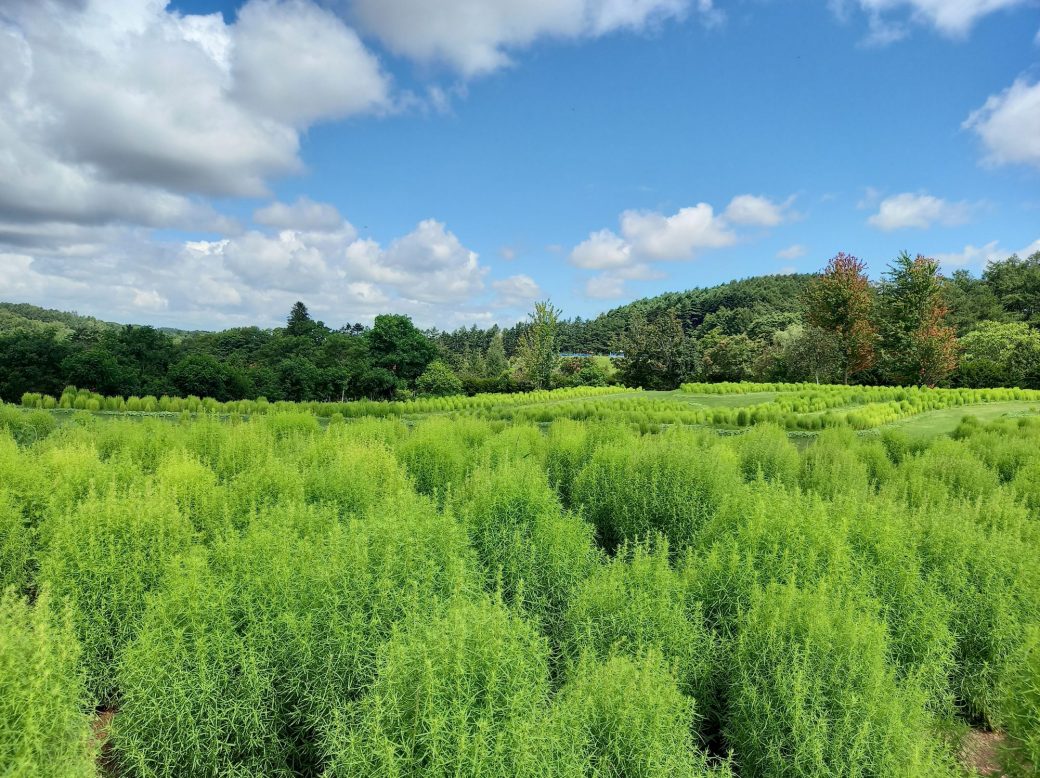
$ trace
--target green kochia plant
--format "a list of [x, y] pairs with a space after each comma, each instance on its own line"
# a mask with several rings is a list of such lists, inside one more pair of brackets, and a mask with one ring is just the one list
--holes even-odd
[[556, 492], [550, 487], [544, 472], [535, 461], [522, 460], [515, 463], [505, 463], [493, 468], [479, 468], [468, 480], [454, 501], [457, 514], [468, 531], [484, 570], [487, 588], [500, 591], [507, 603], [520, 605], [549, 635], [555, 635], [561, 618], [576, 589], [599, 565], [602, 556], [595, 544], [593, 526], [579, 516], [562, 512]]
[[716, 647], [713, 635], [705, 629], [699, 604], [688, 598], [682, 577], [670, 568], [667, 542], [659, 538], [657, 542], [622, 547], [615, 558], [580, 585], [565, 616], [564, 651], [572, 663], [577, 663], [585, 654], [605, 659], [614, 654], [641, 657], [649, 651], [659, 651], [678, 680], [682, 691], [691, 695], [702, 713], [710, 712], [715, 705], [714, 679]]
[[725, 499], [741, 488], [739, 464], [732, 448], [685, 431], [640, 438], [631, 442], [604, 445], [596, 451], [578, 476], [573, 492], [574, 504], [582, 506], [586, 515], [596, 526], [604, 543], [609, 546], [626, 539], [633, 540], [658, 531], [667, 536], [673, 548], [679, 551], [690, 543], [703, 523], [713, 516]]
[[1040, 624], [1030, 628], [1024, 641], [1009, 663], [1001, 682], [1001, 721], [1015, 741], [1014, 746], [1024, 760], [1034, 765], [1040, 765]]
[[136, 775], [170, 778], [186, 774], [319, 775], [322, 769], [329, 717], [352, 706], [374, 677], [377, 652], [398, 621], [436, 608], [440, 602], [476, 589], [465, 531], [449, 516], [439, 512], [427, 501], [406, 492], [370, 509], [363, 517], [342, 521], [332, 508], [289, 504], [258, 514], [242, 537], [229, 536], [204, 555], [198, 551], [173, 563], [165, 587], [152, 598], [137, 637], [124, 654], [119, 676], [122, 702], [114, 739], [129, 771]]
[[604, 661], [584, 657], [574, 669], [573, 677], [561, 689], [553, 708], [561, 746], [569, 753], [564, 763], [585, 762], [584, 776], [644, 776], [648, 778], [698, 778], [702, 776], [729, 774], [725, 769], [710, 770], [704, 755], [695, 744], [690, 729], [695, 716], [694, 702], [680, 691], [666, 663], [657, 652], [651, 650], [638, 659], [616, 655]]
[[741, 774], [750, 778], [794, 778], [836, 775], [864, 778], [955, 775], [945, 764], [950, 760], [928, 736], [929, 721], [923, 706], [923, 695], [916, 687], [900, 685], [888, 660], [888, 642], [883, 624], [824, 586], [808, 592], [789, 586], [772, 586], [755, 592], [731, 651], [725, 736], [736, 752]]
[[459, 600], [429, 623], [412, 623], [393, 636], [380, 655], [378, 674], [368, 695], [360, 702], [354, 719], [344, 710], [338, 737], [334, 739], [329, 778], [344, 776], [388, 776], [436, 778], [451, 776], [508, 776], [581, 775], [577, 768], [561, 765], [555, 754], [561, 749], [548, 722], [548, 643], [531, 627], [497, 603]]
[[79, 662], [79, 647], [70, 623], [54, 610], [50, 595], [44, 590], [32, 606], [10, 591], [0, 595], [0, 769], [5, 778], [37, 778], [43, 776], [59, 776], [63, 778], [91, 778], [96, 775], [94, 743], [86, 711], [90, 709]]
[[193, 543], [193, 527], [172, 502], [150, 488], [142, 487], [139, 492], [123, 493], [111, 489], [100, 494], [91, 493], [73, 511], [50, 514], [43, 526], [44, 549], [40, 566], [40, 582], [49, 588], [58, 604], [69, 609], [72, 621], [83, 647], [89, 690], [96, 697], [108, 703], [116, 693], [114, 670], [119, 653], [137, 632], [147, 593], [159, 585], [168, 559]]
[[0, 487], [0, 594], [12, 586], [19, 592], [28, 592], [33, 583], [34, 575], [35, 533], [34, 528], [30, 526], [23, 512], [12, 495]]

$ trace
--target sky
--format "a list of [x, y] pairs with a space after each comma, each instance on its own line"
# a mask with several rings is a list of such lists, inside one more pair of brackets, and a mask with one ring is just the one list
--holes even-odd
[[945, 270], [981, 273], [989, 261], [1040, 251], [1040, 0], [246, 0], [0, 0], [0, 300], [76, 311], [108, 320], [195, 329], [279, 325], [296, 299], [331, 326], [370, 321], [377, 313], [406, 313], [422, 327], [510, 325], [547, 297], [569, 316], [589, 317], [639, 297], [761, 274], [817, 271], [840, 250], [863, 258], [876, 278], [902, 249], [939, 258]]

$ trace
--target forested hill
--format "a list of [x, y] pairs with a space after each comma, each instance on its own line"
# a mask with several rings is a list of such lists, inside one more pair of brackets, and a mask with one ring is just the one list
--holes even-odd
[[[1024, 260], [1016, 256], [989, 264], [980, 277], [961, 269], [945, 279], [933, 259], [900, 257], [878, 283], [869, 281], [859, 260], [840, 253], [818, 274], [760, 276], [637, 300], [590, 319], [569, 318], [551, 305], [536, 306], [541, 325], [525, 320], [505, 329], [418, 330], [406, 315], [380, 314], [371, 327], [356, 323], [333, 328], [311, 318], [303, 301], [296, 303], [283, 328], [240, 327], [219, 332], [194, 332], [119, 324], [24, 304], [0, 303], [0, 399], [12, 402], [28, 391], [59, 395], [67, 384], [109, 395], [199, 395], [222, 399], [315, 400], [521, 390], [546, 386], [598, 385], [612, 381], [648, 388], [673, 389], [684, 381], [852, 381], [857, 383], [1040, 387], [1040, 251]], [[559, 353], [602, 354], [624, 352], [618, 360], [558, 359]], [[933, 354], [935, 365], [909, 364], [909, 356]], [[855, 303], [856, 311], [831, 310]]]
[[717, 286], [665, 293], [654, 297], [640, 299], [613, 309], [592, 319], [574, 319], [563, 323], [561, 337], [563, 351], [606, 353], [619, 348], [622, 336], [635, 317], [651, 319], [673, 311], [687, 331], [720, 329], [727, 334], [754, 331], [756, 321], [771, 330], [778, 330], [799, 318], [805, 288], [813, 277], [810, 273], [760, 276], [731, 281]]
[[70, 336], [80, 333], [99, 333], [109, 330], [118, 329], [121, 325], [74, 313], [42, 308], [34, 305], [19, 303], [0, 302], [0, 333], [8, 333], [20, 331], [50, 332], [60, 336]]

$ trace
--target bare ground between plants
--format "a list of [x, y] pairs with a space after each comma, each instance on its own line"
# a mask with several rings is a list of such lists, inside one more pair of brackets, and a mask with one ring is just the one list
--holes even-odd
[[94, 745], [97, 755], [97, 762], [100, 775], [112, 778], [118, 777], [117, 763], [112, 749], [111, 736], [112, 723], [116, 714], [116, 710], [104, 709], [97, 712], [91, 724]]

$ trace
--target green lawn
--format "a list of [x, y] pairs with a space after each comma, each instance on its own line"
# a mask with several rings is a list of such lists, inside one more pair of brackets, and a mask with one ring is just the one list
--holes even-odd
[[1040, 406], [1036, 402], [1022, 401], [1008, 401], [957, 407], [927, 412], [910, 418], [897, 421], [877, 428], [881, 430], [892, 428], [901, 430], [914, 437], [926, 438], [949, 434], [954, 430], [965, 416], [973, 416], [982, 421], [989, 422], [1004, 416], [1034, 415], [1040, 412]]

